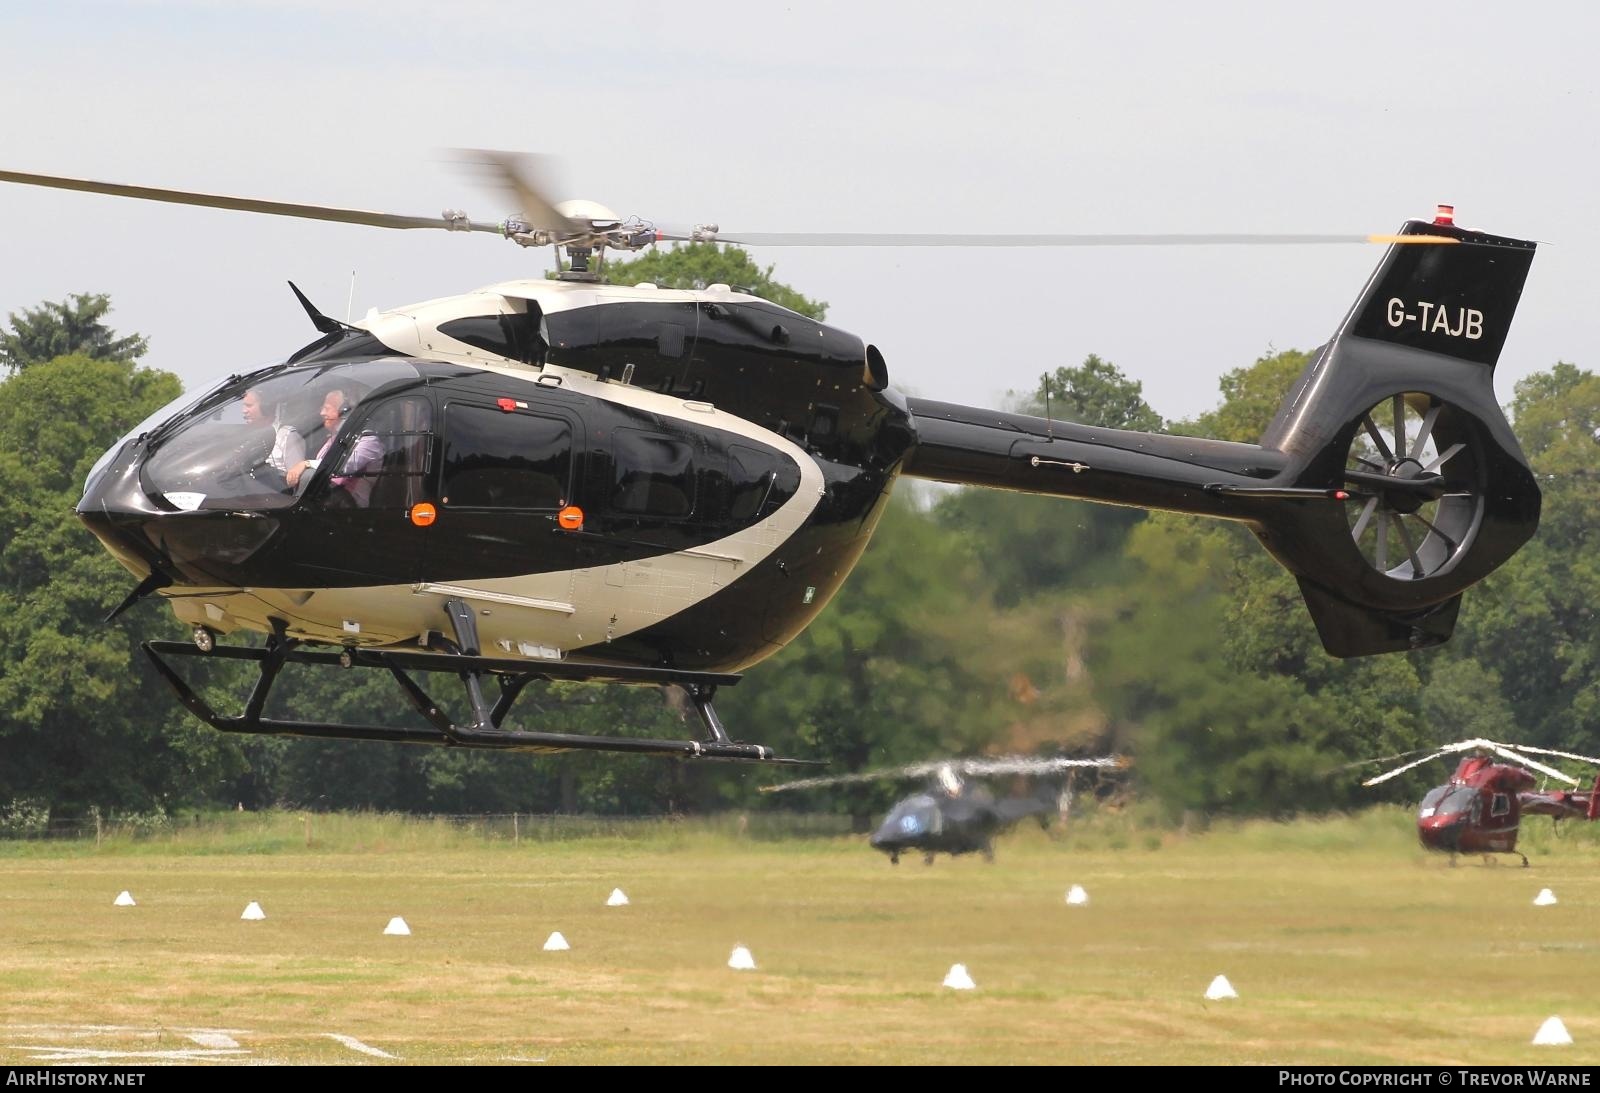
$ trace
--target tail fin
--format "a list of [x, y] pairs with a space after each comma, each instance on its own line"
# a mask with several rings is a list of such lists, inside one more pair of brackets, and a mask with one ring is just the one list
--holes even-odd
[[1248, 523], [1268, 550], [1296, 576], [1325, 648], [1342, 657], [1418, 648], [1446, 641], [1453, 628], [1462, 592], [1510, 558], [1537, 529], [1541, 499], [1537, 484], [1493, 393], [1493, 375], [1534, 254], [1535, 243], [1458, 229], [1450, 222], [1407, 221], [1342, 324], [1297, 381], [1259, 445], [1102, 429], [919, 399], [908, 399], [918, 439], [903, 468], [911, 476], [1215, 516]]
[[1293, 504], [1263, 515], [1256, 528], [1260, 540], [1296, 577], [1326, 650], [1340, 657], [1436, 645], [1451, 636], [1462, 591], [1510, 558], [1537, 530], [1541, 499], [1536, 481], [1496, 400], [1492, 380], [1534, 254], [1534, 243], [1457, 229], [1452, 223], [1407, 222], [1398, 237], [1444, 237], [1455, 243], [1396, 243], [1389, 251], [1339, 330], [1305, 370], [1261, 442], [1286, 457], [1294, 489], [1338, 489], [1347, 494], [1340, 505]]

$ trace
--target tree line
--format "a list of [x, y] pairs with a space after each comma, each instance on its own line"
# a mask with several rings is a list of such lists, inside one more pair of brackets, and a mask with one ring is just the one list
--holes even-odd
[[[1600, 528], [1600, 484], [1592, 468], [1600, 448], [1600, 378], [1565, 361], [1518, 383], [1507, 412], [1545, 491], [1540, 533], [1513, 560], [1466, 595], [1454, 638], [1441, 648], [1341, 661], [1325, 655], [1293, 580], [1239, 526], [1196, 518], [988, 490], [898, 491], [870, 547], [831, 606], [792, 645], [719, 694], [719, 710], [734, 735], [828, 762], [830, 774], [950, 755], [1017, 753], [1128, 754], [1136, 793], [1173, 814], [1278, 815], [1355, 807], [1381, 799], [1349, 764], [1476, 735], [1594, 753], [1600, 689], [1600, 641], [1592, 624], [1600, 564], [1589, 543]], [[106, 623], [133, 583], [72, 513], [92, 463], [128, 429], [181, 394], [177, 377], [147, 363], [147, 340], [111, 331], [107, 297], [88, 294], [12, 314], [0, 340], [0, 728], [0, 814], [47, 809], [56, 817], [227, 807], [362, 808], [454, 812], [675, 813], [796, 806], [759, 790], [783, 778], [767, 769], [599, 754], [528, 756], [380, 743], [231, 737], [197, 723], [147, 667], [139, 641], [187, 634], [155, 596]], [[1308, 354], [1270, 352], [1222, 377], [1217, 407], [1191, 421], [1165, 421], [1117, 366], [1095, 356], [1045, 372], [1037, 390], [1013, 393], [1012, 408], [1091, 424], [1256, 442]], [[672, 691], [573, 684], [532, 686], [520, 705], [520, 728], [678, 737], [699, 727]], [[749, 286], [819, 318], [825, 311], [732, 248], [706, 244], [659, 253], [611, 271], [614, 280]], [[367, 723], [406, 716], [389, 680], [309, 673], [287, 678], [269, 714]], [[804, 807], [846, 811], [864, 822], [904, 788], [866, 785], [816, 791]], [[224, 706], [237, 706], [246, 683], [237, 666], [216, 665], [208, 684]], [[1406, 799], [1447, 772], [1425, 768], [1382, 786], [1383, 799]]]

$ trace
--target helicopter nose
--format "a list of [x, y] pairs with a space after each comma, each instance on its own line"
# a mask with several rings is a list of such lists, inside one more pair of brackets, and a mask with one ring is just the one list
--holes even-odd
[[1419, 838], [1424, 847], [1428, 849], [1451, 852], [1458, 851], [1462, 832], [1464, 827], [1464, 817], [1431, 818], [1419, 822]]
[[118, 563], [141, 579], [157, 572], [172, 582], [233, 585], [245, 583], [240, 568], [277, 532], [278, 520], [260, 513], [225, 511], [184, 511], [160, 506], [141, 486], [138, 459], [126, 448], [89, 482], [75, 512]]

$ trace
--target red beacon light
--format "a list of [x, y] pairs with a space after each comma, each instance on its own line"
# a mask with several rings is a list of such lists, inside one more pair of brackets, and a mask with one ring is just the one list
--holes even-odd
[[1453, 205], [1439, 204], [1436, 208], [1436, 215], [1433, 223], [1437, 225], [1454, 226], [1454, 210]]

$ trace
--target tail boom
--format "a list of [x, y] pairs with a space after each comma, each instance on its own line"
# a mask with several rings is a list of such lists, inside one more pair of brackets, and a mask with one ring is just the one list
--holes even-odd
[[1392, 245], [1332, 339], [1317, 352], [1257, 445], [1105, 429], [919, 399], [908, 399], [918, 439], [903, 468], [909, 476], [1232, 519], [1248, 523], [1269, 552], [1296, 576], [1327, 652], [1340, 657], [1418, 648], [1448, 640], [1463, 591], [1507, 561], [1537, 530], [1541, 498], [1536, 481], [1494, 396], [1493, 374], [1535, 250], [1534, 243], [1462, 230], [1453, 225], [1409, 221], [1399, 238], [1439, 236], [1456, 245]]

